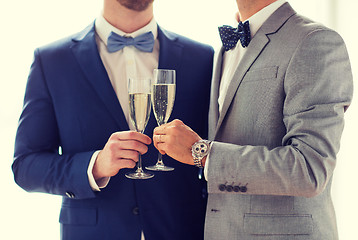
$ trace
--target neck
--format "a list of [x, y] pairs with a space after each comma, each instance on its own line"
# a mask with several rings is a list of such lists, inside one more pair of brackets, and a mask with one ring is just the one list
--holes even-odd
[[265, 7], [276, 1], [277, 0], [236, 0], [238, 8], [238, 15], [237, 17], [239, 21], [245, 21], [253, 15], [258, 12]]
[[145, 26], [152, 20], [153, 16], [153, 3], [146, 9], [142, 11], [137, 11], [129, 9], [123, 6], [116, 1], [110, 0], [105, 0], [103, 8], [103, 17], [112, 25], [118, 29], [126, 33], [131, 33]]

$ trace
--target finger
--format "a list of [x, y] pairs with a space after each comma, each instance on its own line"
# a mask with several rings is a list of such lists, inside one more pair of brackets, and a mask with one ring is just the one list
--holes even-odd
[[126, 131], [122, 132], [117, 132], [111, 135], [113, 136], [110, 136], [117, 140], [134, 140], [145, 144], [148, 145], [151, 143], [151, 138], [148, 136], [144, 134], [138, 132], [132, 131]]
[[165, 135], [159, 134], [161, 135], [156, 135], [157, 139], [157, 143], [163, 143], [164, 141], [164, 139]]
[[167, 135], [157, 134], [155, 135], [153, 135], [153, 142], [155, 147], [157, 147], [158, 144], [163, 143], [164, 143], [166, 138], [167, 138]]
[[148, 150], [148, 146], [144, 144], [137, 141], [127, 140], [129, 141], [121, 141], [117, 143], [118, 145], [117, 151], [121, 151], [126, 150], [138, 152], [141, 154], [145, 154]]
[[122, 159], [121, 161], [117, 161], [117, 164], [119, 169], [126, 168], [134, 168], [136, 166], [136, 162], [133, 161], [128, 159]]
[[164, 146], [164, 145], [161, 139], [164, 135], [153, 135], [153, 141], [155, 148], [157, 148], [158, 151], [163, 155], [167, 154], [166, 153], [163, 148]]
[[166, 151], [164, 149], [166, 145], [165, 143], [157, 143], [157, 145], [155, 146], [159, 152], [163, 155], [167, 154], [166, 153]]
[[122, 150], [118, 152], [116, 156], [116, 159], [120, 161], [125, 160], [131, 160], [135, 162], [139, 161], [138, 160], [138, 158], [139, 152], [131, 150]]
[[166, 155], [166, 152], [163, 150], [158, 150], [162, 155]]
[[164, 134], [164, 125], [162, 125], [160, 126], [155, 128], [153, 132], [154, 135], [159, 135]]
[[153, 142], [154, 146], [158, 149], [159, 137], [159, 135], [153, 135]]

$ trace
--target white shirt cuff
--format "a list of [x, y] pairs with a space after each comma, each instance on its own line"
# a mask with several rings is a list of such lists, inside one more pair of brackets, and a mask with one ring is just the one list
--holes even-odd
[[[206, 160], [204, 168], [204, 177], [206, 181], [208, 181], [207, 179], [208, 169], [210, 154], [210, 150], [208, 154], [206, 157]], [[211, 150], [212, 145], [212, 141], [210, 144], [210, 148]]]
[[92, 156], [89, 164], [87, 172], [89, 183], [93, 191], [102, 191], [99, 189], [104, 188], [108, 185], [110, 178], [111, 177], [105, 177], [97, 180], [97, 181], [95, 180], [92, 172], [95, 162], [100, 151], [96, 151]]

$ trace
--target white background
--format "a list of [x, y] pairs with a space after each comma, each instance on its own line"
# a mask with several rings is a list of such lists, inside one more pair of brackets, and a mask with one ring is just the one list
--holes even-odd
[[[40, 240], [59, 239], [59, 228], [58, 217], [61, 197], [35, 193], [26, 193], [14, 183], [11, 169], [14, 140], [18, 120], [21, 110], [23, 97], [26, 81], [33, 55], [33, 50], [37, 47], [81, 30], [93, 21], [100, 12], [103, 2], [99, 0], [64, 0], [60, 1], [46, 0], [37, 0], [27, 1], [23, 0], [11, 1], [1, 0], [0, 5], [0, 140], [0, 151], [1, 155], [0, 166], [1, 200], [0, 209], [0, 239], [35, 239]], [[217, 26], [224, 24], [233, 24], [236, 7], [235, 0], [182, 0], [178, 1], [170, 0], [155, 0], [155, 13], [158, 23], [163, 27], [190, 37], [199, 41], [210, 44], [216, 49], [221, 45], [217, 32]], [[358, 164], [357, 150], [358, 146], [356, 138], [358, 117], [357, 96], [355, 96], [353, 104], [346, 114], [346, 126], [338, 159], [337, 166], [334, 177], [333, 196], [337, 214], [340, 239], [347, 240], [355, 239], [356, 217], [358, 213], [356, 186], [358, 179], [356, 171]], [[358, 53], [356, 45], [358, 41], [354, 24], [358, 23], [358, 16], [356, 12], [358, 3], [354, 0], [337, 0], [290, 0], [291, 4], [298, 12], [337, 30], [345, 39], [351, 59], [354, 77], [358, 75], [358, 68], [357, 63]]]

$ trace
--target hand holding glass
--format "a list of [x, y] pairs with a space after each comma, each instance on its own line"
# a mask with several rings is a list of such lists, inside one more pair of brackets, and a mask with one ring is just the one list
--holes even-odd
[[[128, 82], [129, 104], [130, 114], [130, 118], [137, 132], [143, 133], [148, 122], [150, 114], [151, 108], [151, 78], [130, 78]], [[144, 172], [142, 168], [142, 163], [141, 156], [139, 153], [139, 159], [137, 165], [137, 170], [134, 172], [126, 174], [126, 177], [133, 179], [145, 179], [152, 178], [155, 174]]]
[[[175, 70], [154, 69], [154, 76], [152, 88], [152, 94], [151, 98], [153, 110], [156, 119], [159, 126], [167, 123], [172, 111], [174, 103], [175, 97], [175, 91], [176, 87], [175, 78]], [[146, 169], [156, 171], [171, 171], [175, 169], [164, 165], [162, 158], [162, 154], [159, 152], [158, 157], [157, 165], [146, 167]]]

